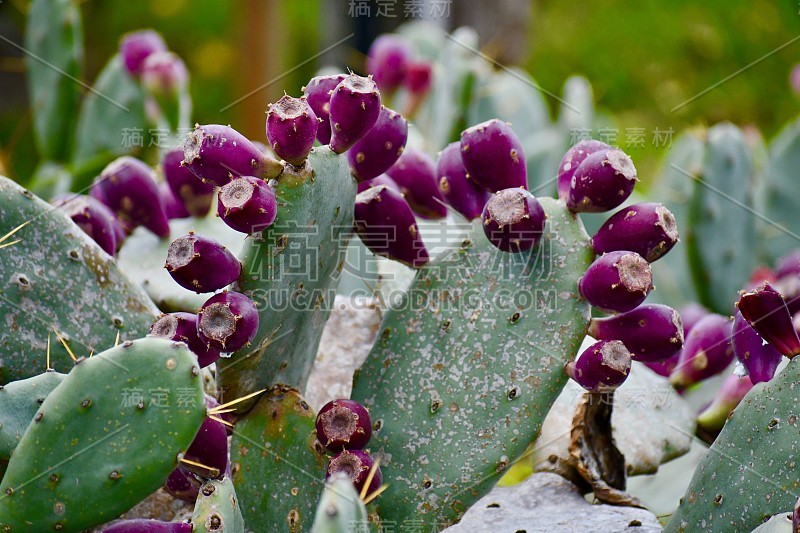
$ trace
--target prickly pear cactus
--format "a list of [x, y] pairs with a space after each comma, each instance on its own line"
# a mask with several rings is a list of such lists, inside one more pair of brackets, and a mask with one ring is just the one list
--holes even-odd
[[80, 531], [116, 517], [157, 489], [177, 465], [179, 454], [187, 449], [205, 417], [202, 381], [195, 356], [182, 344], [155, 338], [148, 338], [126, 343], [79, 362], [62, 382], [47, 396], [14, 452], [0, 486], [0, 525], [7, 531]]
[[244, 522], [232, 481], [228, 475], [221, 480], [209, 480], [201, 486], [192, 517], [193, 531], [197, 533], [244, 533]]
[[386, 313], [376, 345], [355, 378], [352, 397], [372, 410], [374, 430], [370, 450], [381, 459], [381, 466], [388, 488], [375, 505], [382, 519], [402, 526], [404, 519], [440, 525], [457, 521], [469, 506], [489, 490], [535, 438], [545, 416], [567, 380], [562, 366], [574, 357], [586, 332], [590, 306], [577, 293], [577, 282], [595, 256], [581, 222], [558, 201], [542, 197], [541, 202], [548, 216], [546, 234], [539, 246], [524, 254], [502, 254], [490, 245], [477, 222], [469, 239], [452, 255], [421, 270], [401, 307]]
[[[48, 336], [56, 333], [66, 340], [75, 354], [86, 356], [92, 351], [100, 351], [113, 346], [118, 333], [122, 339], [138, 338], [146, 334], [157, 313], [157, 309], [143, 291], [120, 273], [111, 257], [104, 252], [61, 211], [44, 202], [7, 178], [0, 177], [0, 235], [23, 226], [1, 244], [15, 243], [0, 250], [0, 320], [5, 325], [0, 331], [0, 384], [37, 375], [46, 370], [45, 354]], [[53, 342], [51, 366], [58, 371], [67, 371], [73, 366], [70, 356], [58, 342]]]
[[311, 533], [349, 533], [355, 530], [362, 530], [368, 524], [368, 512], [350, 480], [346, 478], [338, 477], [328, 481], [319, 502]]

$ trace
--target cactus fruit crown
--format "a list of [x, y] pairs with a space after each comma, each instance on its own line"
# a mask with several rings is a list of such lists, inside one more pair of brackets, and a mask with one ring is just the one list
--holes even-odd
[[525, 197], [519, 190], [511, 189], [500, 190], [493, 198], [493, 200], [487, 207], [491, 219], [497, 222], [502, 227], [508, 225], [512, 225], [530, 216], [526, 211], [526, 201]]
[[630, 292], [640, 292], [647, 293], [652, 284], [652, 273], [649, 264], [646, 260], [637, 254], [633, 253], [626, 253], [621, 256], [616, 264], [622, 286]]
[[252, 197], [255, 190], [255, 185], [248, 180], [242, 179], [238, 179], [231, 182], [220, 190], [220, 200], [227, 209], [235, 208], [239, 208], [245, 205]]
[[199, 255], [195, 251], [194, 242], [190, 235], [176, 239], [171, 243], [167, 253], [167, 260], [166, 264], [168, 269], [175, 269], [189, 264], [193, 258]]
[[199, 322], [199, 326], [203, 332], [205, 336], [218, 342], [223, 345], [228, 338], [233, 335], [236, 330], [236, 324], [242, 317], [235, 315], [230, 308], [230, 304], [226, 302], [215, 302], [204, 308], [202, 316]]

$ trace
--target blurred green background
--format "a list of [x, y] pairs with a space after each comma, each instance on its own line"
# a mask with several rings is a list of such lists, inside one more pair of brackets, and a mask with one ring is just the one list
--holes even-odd
[[[789, 73], [800, 54], [800, 18], [798, 0], [711, 0], [704, 2], [684, 0], [575, 0], [568, 2], [553, 0], [424, 0], [422, 12], [430, 16], [435, 3], [439, 9], [435, 22], [450, 30], [464, 24], [477, 26], [484, 52], [504, 63], [524, 65], [541, 86], [556, 95], [570, 74], [584, 74], [593, 85], [598, 108], [611, 117], [617, 143], [632, 154], [645, 181], [652, 174], [664, 149], [653, 144], [653, 130], [679, 132], [688, 127], [729, 120], [740, 125], [753, 125], [769, 138], [797, 113], [798, 100], [789, 83]], [[229, 123], [253, 138], [263, 140], [263, 110], [285, 91], [298, 96], [302, 84], [327, 62], [361, 71], [365, 52], [373, 36], [409, 20], [418, 1], [406, 0], [142, 0], [135, 2], [88, 0], [81, 2], [86, 38], [87, 65], [86, 81], [90, 83], [116, 49], [121, 33], [144, 27], [155, 27], [190, 67], [195, 121]], [[24, 183], [36, 164], [26, 92], [22, 53], [4, 40], [22, 43], [27, 0], [0, 1], [0, 128], [0, 165], [5, 173]], [[760, 59], [757, 63], [686, 105], [682, 103]], [[628, 142], [628, 134], [644, 130], [644, 146]], [[316, 54], [344, 38], [345, 42], [317, 58]], [[369, 6], [369, 15], [354, 16], [357, 6]]]

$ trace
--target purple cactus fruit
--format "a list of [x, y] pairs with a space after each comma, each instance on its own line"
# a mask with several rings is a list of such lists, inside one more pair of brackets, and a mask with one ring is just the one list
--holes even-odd
[[605, 254], [594, 261], [579, 281], [579, 289], [582, 295], [595, 307], [607, 312], [627, 312], [639, 306], [646, 298], [652, 288], [652, 273], [649, 263], [637, 253], [626, 251], [616, 251]]
[[197, 330], [201, 340], [211, 347], [219, 350], [224, 353], [234, 352], [249, 344], [256, 334], [259, 324], [259, 318], [258, 311], [253, 301], [241, 293], [226, 291], [213, 296], [203, 304], [198, 314]]
[[193, 527], [191, 523], [185, 522], [169, 522], [153, 519], [141, 519], [118, 520], [102, 527], [101, 533], [192, 533]]
[[740, 311], [737, 311], [734, 318], [732, 333], [732, 343], [735, 355], [747, 371], [752, 383], [766, 382], [772, 379], [783, 357], [773, 345], [764, 342], [761, 336], [750, 325], [742, 315]]
[[680, 314], [684, 329], [684, 338], [688, 335], [695, 325], [701, 320], [710, 314], [710, 311], [700, 304], [695, 302], [690, 302], [680, 308]]
[[627, 250], [636, 252], [651, 263], [664, 256], [678, 242], [678, 231], [674, 215], [662, 204], [649, 202], [636, 204], [623, 208], [608, 219], [593, 238], [592, 242], [595, 252], [599, 255], [612, 251]]
[[544, 231], [547, 217], [539, 201], [529, 192], [523, 188], [504, 189], [491, 196], [482, 213], [483, 229], [486, 236], [493, 245], [504, 252], [519, 252], [528, 250], [535, 246], [540, 241]]
[[155, 30], [140, 30], [123, 35], [120, 46], [120, 54], [124, 65], [127, 71], [134, 76], [138, 76], [141, 72], [146, 59], [153, 53], [167, 51], [167, 46], [162, 37]]
[[749, 391], [753, 388], [753, 384], [748, 376], [742, 377], [732, 374], [725, 380], [711, 403], [701, 411], [697, 418], [697, 423], [699, 427], [708, 432], [716, 432], [721, 430], [729, 416]]
[[578, 167], [589, 155], [602, 150], [608, 150], [612, 147], [598, 140], [582, 140], [570, 148], [565, 154], [559, 166], [557, 181], [557, 185], [558, 195], [560, 199], [566, 202], [569, 195], [570, 184], [575, 171]]
[[574, 172], [570, 184], [569, 194], [566, 200], [567, 207], [574, 212], [604, 212], [612, 209], [623, 203], [631, 195], [638, 177], [633, 163], [628, 155], [618, 148], [612, 148], [593, 153], [586, 157]]
[[407, 67], [413, 54], [413, 50], [409, 43], [401, 37], [393, 34], [384, 34], [377, 37], [370, 46], [367, 57], [366, 70], [373, 78], [379, 89], [387, 94], [391, 94], [404, 82]]
[[168, 249], [165, 267], [175, 281], [184, 288], [199, 293], [212, 292], [221, 289], [237, 280], [241, 273], [241, 263], [229, 250], [216, 240], [191, 233], [175, 239]]
[[372, 430], [370, 417], [365, 407], [359, 403], [348, 399], [339, 399], [328, 402], [320, 409], [316, 421], [316, 434], [319, 441], [330, 451], [334, 453], [340, 452], [344, 449], [353, 450], [362, 450], [370, 440]]
[[220, 357], [220, 352], [216, 348], [210, 347], [200, 339], [197, 330], [198, 315], [184, 312], [175, 312], [161, 315], [151, 327], [149, 335], [185, 343], [192, 352], [197, 356], [199, 366], [203, 368], [208, 366]]
[[184, 154], [182, 149], [174, 149], [166, 154], [162, 162], [162, 169], [165, 180], [175, 197], [179, 199], [192, 216], [203, 217], [207, 215], [212, 205], [215, 188], [215, 184], [205, 182], [199, 178], [187, 168], [182, 165]]
[[359, 140], [346, 153], [352, 173], [359, 182], [375, 178], [390, 169], [400, 157], [405, 147], [408, 133], [408, 123], [401, 115], [383, 105], [375, 124], [364, 137]]
[[[213, 415], [217, 418], [229, 423], [231, 425], [224, 425], [229, 436], [233, 433], [233, 425], [236, 422], [237, 418], [233, 412], [224, 412]], [[212, 396], [205, 394], [204, 397], [206, 408], [209, 412], [210, 411], [220, 406], [219, 402]]]
[[769, 282], [764, 282], [752, 291], [743, 293], [737, 305], [740, 312], [750, 325], [759, 333], [762, 338], [771, 344], [782, 354], [790, 358], [800, 353], [800, 339], [793, 325], [791, 314], [781, 294], [775, 290]]
[[235, 177], [252, 176], [267, 180], [277, 178], [283, 172], [283, 165], [260, 150], [251, 141], [229, 126], [212, 124], [208, 125], [197, 125], [184, 142], [184, 166], [203, 180], [223, 187]]
[[356, 142], [367, 134], [377, 121], [381, 108], [381, 99], [376, 83], [370, 78], [362, 77], [351, 73], [332, 91], [330, 102], [330, 118], [332, 131], [330, 143], [330, 148], [336, 153], [343, 153], [352, 147]]
[[228, 466], [228, 436], [224, 424], [207, 416], [201, 425], [199, 430], [191, 444], [185, 453], [183, 458], [194, 463], [198, 463], [204, 467], [196, 467], [181, 461], [181, 467], [204, 478], [222, 478]]
[[179, 467], [174, 469], [167, 479], [164, 485], [164, 490], [174, 497], [186, 502], [191, 503], [195, 502], [199, 493], [201, 482], [194, 474]]
[[423, 61], [414, 61], [408, 65], [404, 85], [408, 92], [408, 97], [403, 111], [406, 116], [411, 118], [415, 117], [417, 112], [420, 108], [432, 86], [433, 68], [431, 64]]
[[588, 334], [598, 340], [621, 340], [632, 353], [635, 360], [642, 362], [658, 362], [663, 361], [677, 354], [683, 346], [684, 338], [684, 331], [680, 316], [677, 311], [665, 305], [657, 304], [645, 304], [625, 313], [605, 318], [593, 318], [590, 323]]
[[447, 216], [446, 203], [437, 185], [435, 164], [432, 158], [425, 153], [418, 150], [409, 148], [405, 150], [399, 159], [387, 172], [400, 188], [406, 200], [413, 211], [423, 218], [434, 219], [439, 219]]
[[395, 181], [386, 174], [382, 174], [379, 176], [372, 179], [360, 182], [357, 185], [357, 192], [360, 193], [367, 189], [381, 185], [385, 185], [398, 193], [402, 195], [402, 191]]
[[188, 83], [188, 72], [185, 64], [182, 59], [173, 52], [165, 51], [159, 51], [149, 55], [144, 62], [141, 69], [141, 78], [143, 87], [152, 95], [174, 98], [181, 92], [185, 90]]
[[118, 235], [116, 217], [107, 206], [92, 196], [74, 195], [69, 195], [53, 200], [54, 205], [65, 213], [79, 228], [96, 242], [107, 254], [114, 256], [117, 249], [117, 239]]
[[468, 178], [466, 169], [463, 164], [459, 142], [452, 142], [439, 153], [436, 165], [436, 173], [439, 190], [449, 205], [468, 220], [473, 220], [481, 216], [485, 206], [491, 194]]
[[266, 129], [267, 138], [276, 155], [293, 165], [300, 166], [304, 163], [314, 144], [316, 137], [318, 125], [317, 117], [305, 98], [295, 98], [284, 94], [276, 103], [271, 105], [267, 114]]
[[565, 366], [565, 370], [569, 377], [585, 389], [592, 392], [610, 392], [619, 387], [627, 378], [630, 371], [632, 355], [623, 342], [616, 340], [596, 342], [585, 350], [576, 361], [571, 361]]
[[779, 259], [776, 264], [775, 274], [778, 279], [788, 276], [800, 276], [800, 249], [790, 252]]
[[[341, 473], [352, 481], [357, 491], [361, 492], [367, 480], [370, 471], [375, 463], [374, 459], [366, 452], [359, 450], [344, 450], [331, 459], [327, 468], [326, 475], [326, 480], [334, 475]], [[382, 484], [382, 474], [378, 466], [366, 494], [370, 494], [377, 490]]]
[[311, 79], [307, 85], [303, 88], [303, 91], [308, 103], [318, 118], [319, 122], [317, 132], [317, 140], [323, 145], [329, 144], [331, 139], [330, 106], [330, 102], [332, 91], [347, 77], [344, 73], [335, 75], [319, 76]]
[[497, 119], [493, 119], [468, 128], [461, 133], [460, 146], [463, 164], [467, 170], [469, 178], [480, 186], [492, 192], [496, 192], [500, 190], [519, 187], [527, 188], [527, 174], [526, 163], [521, 144], [517, 136], [508, 124]]
[[92, 190], [97, 189], [96, 195], [115, 213], [123, 223], [131, 227], [142, 225], [162, 239], [168, 237], [170, 232], [167, 215], [164, 210], [159, 189], [150, 167], [135, 158], [125, 156], [112, 161], [102, 172], [92, 185]]
[[374, 253], [417, 268], [427, 263], [430, 258], [422, 240], [413, 212], [401, 195], [384, 184], [368, 189], [356, 196], [354, 217], [355, 221], [355, 229], [364, 245]]
[[275, 194], [265, 181], [251, 176], [244, 176], [235, 179], [221, 188], [218, 194], [218, 214], [227, 225], [237, 231], [250, 234], [263, 231], [273, 223], [277, 215], [277, 202]]
[[189, 218], [191, 216], [182, 201], [175, 196], [172, 191], [166, 183], [161, 183], [159, 186], [159, 191], [163, 208], [168, 220]]
[[643, 364], [659, 375], [663, 377], [669, 377], [676, 367], [679, 361], [681, 351], [663, 361], [655, 362], [646, 362]]
[[670, 381], [676, 388], [685, 388], [693, 384], [720, 373], [728, 367], [734, 358], [734, 353], [731, 338], [732, 330], [730, 318], [715, 314], [710, 314], [698, 322], [687, 336], [678, 365], [670, 376]]

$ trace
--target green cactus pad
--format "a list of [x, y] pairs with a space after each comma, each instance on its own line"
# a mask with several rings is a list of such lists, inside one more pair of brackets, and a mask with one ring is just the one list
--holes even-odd
[[350, 533], [354, 531], [365, 531], [368, 523], [368, 512], [350, 480], [344, 477], [338, 477], [327, 482], [317, 508], [315, 519], [310, 533]]
[[197, 499], [192, 517], [193, 533], [244, 533], [244, 522], [234, 487], [230, 477], [226, 476], [221, 480], [209, 480], [201, 488]]
[[202, 382], [195, 356], [183, 345], [154, 337], [128, 342], [80, 362], [46, 398], [14, 452], [0, 487], [0, 529], [7, 531], [80, 531], [115, 518], [157, 489], [177, 465], [179, 455], [189, 447], [205, 416]]
[[369, 447], [380, 459], [387, 490], [376, 502], [381, 519], [401, 527], [406, 519], [441, 525], [457, 521], [469, 506], [489, 490], [535, 438], [548, 411], [565, 384], [564, 364], [574, 357], [586, 332], [590, 306], [577, 293], [577, 282], [595, 256], [581, 222], [560, 202], [547, 197], [540, 200], [548, 216], [546, 234], [538, 248], [523, 254], [507, 254], [497, 251], [487, 240], [478, 222], [460, 250], [420, 271], [403, 304], [385, 315], [378, 341], [354, 380], [353, 398], [369, 407], [375, 430]]
[[714, 443], [700, 462], [679, 507], [667, 524], [667, 531], [750, 531], [771, 516], [792, 508], [800, 495], [800, 466], [797, 462], [798, 409], [797, 399], [800, 388], [800, 359], [794, 358], [783, 371], [769, 382], [756, 385], [734, 411]]
[[315, 414], [295, 389], [279, 386], [266, 393], [246, 416], [237, 422], [231, 447], [231, 466], [233, 482], [240, 500], [242, 513], [248, 530], [297, 533], [307, 531], [313, 520], [316, 503], [322, 491], [326, 463], [322, 448], [314, 433]]
[[137, 338], [146, 334], [157, 315], [157, 310], [145, 293], [120, 273], [111, 257], [104, 252], [61, 211], [44, 202], [7, 178], [0, 177], [0, 236], [22, 225], [28, 223], [0, 245], [18, 240], [16, 244], [0, 249], [0, 322], [5, 325], [0, 331], [0, 384], [38, 375], [45, 371], [47, 336], [53, 334], [51, 365], [55, 370], [66, 372], [73, 366], [68, 354], [56, 339], [54, 331], [66, 339], [76, 356], [88, 356], [92, 350], [97, 352], [113, 347], [118, 331], [123, 339]]
[[288, 170], [279, 178], [276, 193], [279, 207], [277, 219], [268, 229], [247, 239], [240, 255], [243, 266], [238, 289], [256, 302], [260, 315], [259, 330], [250, 347], [244, 348], [232, 357], [218, 361], [226, 400], [234, 399], [279, 383], [303, 389], [310, 373], [324, 325], [327, 319], [336, 291], [352, 224], [356, 186], [345, 157], [334, 154], [327, 146], [312, 151], [305, 166], [314, 170], [293, 173]]

